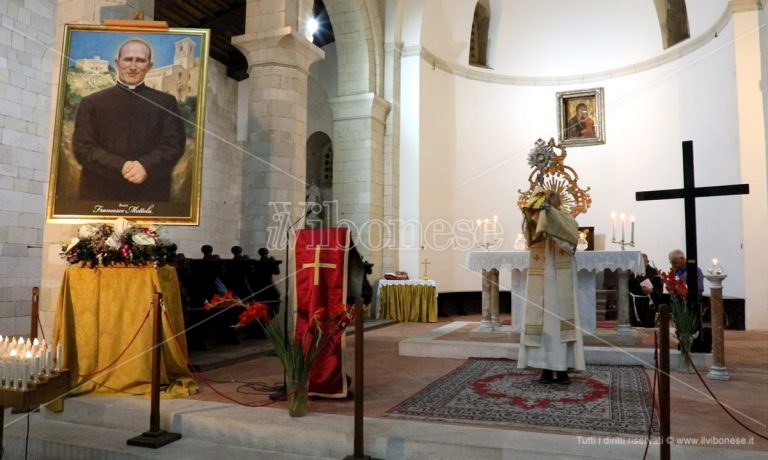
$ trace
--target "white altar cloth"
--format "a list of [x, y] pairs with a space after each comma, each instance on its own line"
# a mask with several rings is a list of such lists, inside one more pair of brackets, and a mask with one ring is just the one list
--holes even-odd
[[[596, 328], [596, 272], [606, 269], [619, 272], [619, 317], [617, 321], [617, 328], [629, 328], [628, 317], [628, 300], [621, 297], [627, 297], [628, 272], [644, 274], [645, 269], [640, 251], [580, 251], [575, 254], [577, 274], [578, 297], [581, 325], [585, 333], [594, 333]], [[521, 323], [529, 261], [529, 251], [474, 251], [467, 254], [466, 264], [469, 270], [477, 272], [495, 270], [512, 272], [511, 296], [512, 316], [512, 330], [519, 332]]]

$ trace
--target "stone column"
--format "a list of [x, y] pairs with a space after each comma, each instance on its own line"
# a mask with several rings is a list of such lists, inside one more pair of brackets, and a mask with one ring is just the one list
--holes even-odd
[[385, 127], [384, 150], [384, 220], [389, 223], [392, 233], [389, 237], [388, 248], [383, 254], [382, 269], [385, 272], [393, 271], [399, 268], [399, 235], [400, 229], [397, 223], [399, 218], [399, 195], [400, 167], [399, 163], [400, 109], [400, 64], [402, 48], [402, 44], [386, 43], [385, 48], [385, 63], [384, 96], [387, 100], [392, 101], [391, 110]]
[[491, 309], [492, 285], [492, 281], [491, 270], [482, 269], [482, 310], [480, 326], [477, 330], [479, 332], [491, 332], [493, 329]]
[[629, 320], [629, 303], [628, 299], [629, 295], [628, 290], [629, 271], [627, 270], [618, 269], [617, 290], [617, 315], [616, 332], [620, 335], [631, 335], [631, 326]]
[[390, 230], [384, 220], [384, 137], [386, 120], [390, 107], [388, 101], [373, 93], [364, 93], [338, 97], [330, 99], [334, 120], [334, 198], [339, 204], [339, 224], [350, 226], [357, 241], [357, 248], [368, 261], [374, 264], [374, 278], [378, 277], [375, 273], [382, 273], [384, 247]]
[[[305, 199], [306, 129], [308, 82], [308, 70], [311, 64], [324, 57], [324, 52], [315, 46], [290, 25], [260, 32], [250, 32], [232, 39], [233, 43], [248, 59], [250, 80], [247, 150], [243, 175], [243, 217], [242, 244], [248, 253], [255, 253], [259, 247], [282, 250], [285, 246], [284, 238], [289, 224], [297, 223], [302, 214]], [[265, 13], [259, 16], [251, 13], [252, 8], [258, 9], [258, 3], [251, 0], [248, 4], [246, 30], [254, 30], [251, 21], [264, 22]]]
[[497, 330], [501, 325], [499, 318], [499, 271], [496, 269], [491, 269], [490, 274], [491, 289], [490, 298], [491, 326], [493, 330]]
[[712, 333], [712, 364], [706, 378], [717, 380], [730, 380], [730, 376], [725, 366], [724, 345], [724, 321], [723, 306], [722, 281], [728, 276], [721, 274], [704, 275], [710, 285], [710, 310]]

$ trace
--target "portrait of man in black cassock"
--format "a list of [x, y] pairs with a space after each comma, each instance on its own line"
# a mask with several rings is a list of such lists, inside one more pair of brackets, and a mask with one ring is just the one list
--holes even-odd
[[207, 47], [207, 31], [199, 35], [188, 29], [179, 34], [170, 29], [162, 31], [110, 31], [78, 30], [76, 26], [67, 26], [61, 94], [57, 118], [48, 218], [134, 218], [162, 222], [196, 223], [199, 213], [200, 178], [202, 159], [202, 103], [204, 96]]

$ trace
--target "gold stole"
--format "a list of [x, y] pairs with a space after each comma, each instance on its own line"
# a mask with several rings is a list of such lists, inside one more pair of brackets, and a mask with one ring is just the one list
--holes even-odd
[[[572, 253], [564, 249], [551, 239], [545, 239], [531, 245], [529, 251], [530, 256], [528, 274], [524, 326], [524, 342], [526, 346], [541, 347], [543, 333], [544, 315], [549, 314], [556, 320], [560, 319], [560, 342], [570, 342], [576, 340], [573, 302], [574, 302], [573, 290]], [[555, 261], [555, 274], [556, 297], [551, 304], [545, 304], [544, 300], [545, 276], [545, 260], [548, 246], [552, 247], [548, 254], [554, 253]]]

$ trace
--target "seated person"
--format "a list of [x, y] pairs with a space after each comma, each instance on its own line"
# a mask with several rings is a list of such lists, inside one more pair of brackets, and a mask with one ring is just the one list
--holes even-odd
[[[686, 282], [686, 286], [690, 289], [687, 282], [687, 261], [685, 253], [679, 249], [675, 249], [669, 252], [669, 261], [671, 265], [671, 271], [676, 276]], [[697, 267], [698, 278], [697, 283], [698, 290], [700, 297], [703, 293], [704, 289], [704, 283], [703, 285], [704, 278], [703, 273], [700, 268]]]
[[656, 268], [650, 266], [647, 255], [643, 252], [642, 256], [645, 268], [645, 275], [632, 275], [629, 279], [630, 307], [630, 322], [633, 327], [655, 327], [658, 306], [661, 302], [661, 296], [663, 292], [663, 282]]

